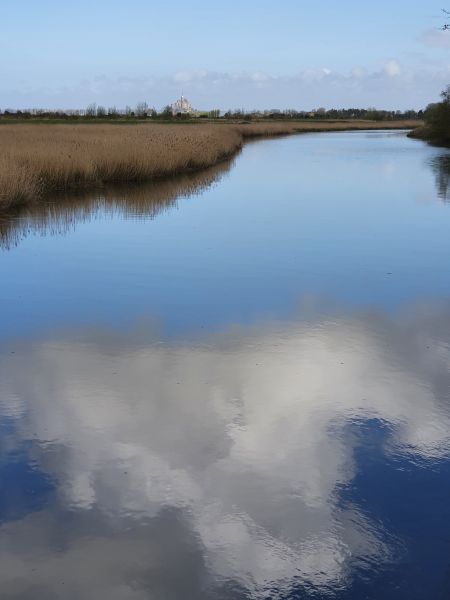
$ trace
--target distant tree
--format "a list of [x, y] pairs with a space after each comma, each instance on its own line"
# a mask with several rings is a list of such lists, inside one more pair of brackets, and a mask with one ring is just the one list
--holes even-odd
[[450, 140], [450, 84], [441, 93], [442, 102], [428, 105], [424, 114], [425, 121], [430, 131], [431, 137], [437, 141], [448, 143]]
[[85, 113], [87, 117], [95, 117], [97, 113], [97, 108], [95, 103], [92, 103], [87, 106]]
[[384, 111], [380, 111], [375, 108], [369, 108], [366, 112], [365, 118], [371, 120], [379, 121], [383, 120], [386, 116], [385, 112]]
[[445, 89], [442, 91], [440, 95], [442, 99], [442, 103], [443, 103], [450, 106], [450, 85], [447, 85]]
[[138, 118], [145, 118], [147, 115], [148, 110], [148, 106], [147, 102], [143, 101], [145, 102], [139, 102], [136, 107], [135, 113]]
[[104, 106], [98, 106], [97, 108], [96, 115], [97, 117], [102, 118], [106, 116], [106, 110]]
[[446, 23], [440, 28], [445, 31], [450, 29], [450, 11], [446, 9], [442, 9], [442, 11], [444, 14], [446, 19]]
[[172, 117], [172, 110], [171, 106], [168, 105], [164, 107], [165, 108], [161, 111], [160, 116], [164, 119], [171, 119]]

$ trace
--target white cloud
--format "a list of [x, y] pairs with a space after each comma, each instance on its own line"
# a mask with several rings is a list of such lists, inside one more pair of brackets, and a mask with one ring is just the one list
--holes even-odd
[[258, 83], [262, 82], [266, 82], [269, 78], [270, 77], [266, 74], [261, 72], [256, 72], [250, 75], [251, 80], [256, 82]]
[[401, 68], [399, 63], [395, 60], [390, 60], [384, 65], [383, 69], [386, 74], [390, 77], [395, 77], [401, 74]]
[[305, 69], [295, 74], [278, 76], [263, 71], [243, 72], [222, 72], [203, 69], [178, 71], [171, 75], [155, 77], [151, 76], [135, 77], [124, 76], [113, 79], [101, 75], [90, 80], [84, 78], [78, 85], [57, 87], [47, 86], [36, 90], [24, 85], [13, 90], [4, 89], [4, 82], [0, 82], [3, 107], [66, 107], [70, 108], [83, 107], [92, 102], [109, 106], [133, 105], [144, 99], [158, 108], [167, 105], [183, 92], [197, 109], [216, 107], [226, 110], [237, 106], [249, 109], [285, 108], [310, 109], [318, 106], [331, 107], [362, 107], [373, 106], [390, 109], [422, 108], [432, 101], [436, 101], [442, 88], [448, 83], [449, 69], [447, 65], [437, 64], [422, 64], [421, 68], [402, 67], [397, 59], [387, 60], [378, 70], [370, 70], [358, 64], [346, 73], [334, 71], [327, 67]]
[[204, 70], [200, 70], [196, 71], [181, 71], [174, 74], [173, 79], [175, 83], [191, 83], [196, 81], [200, 81], [204, 80], [208, 78], [208, 71]]
[[367, 72], [365, 68], [360, 66], [355, 66], [357, 67], [353, 67], [350, 72], [351, 77], [359, 79], [365, 76]]
[[331, 75], [332, 71], [327, 68], [321, 68], [319, 69], [307, 69], [300, 73], [300, 78], [306, 81], [314, 82], [315, 81], [319, 81], [323, 80], [327, 76]]

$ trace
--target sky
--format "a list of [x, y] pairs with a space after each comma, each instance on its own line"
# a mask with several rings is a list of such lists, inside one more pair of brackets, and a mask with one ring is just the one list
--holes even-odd
[[90, 102], [119, 108], [145, 101], [159, 109], [184, 94], [197, 109], [252, 109], [291, 108], [308, 110], [320, 107], [371, 107], [391, 109], [419, 109], [439, 99], [439, 93], [450, 81], [450, 33], [439, 30], [445, 20], [441, 0], [380, 0], [370, 3], [352, 0], [332, 1], [274, 0], [214, 2], [210, 0], [108, 0], [75, 0], [69, 3], [58, 0], [1, 2], [0, 39], [0, 108], [83, 108]]

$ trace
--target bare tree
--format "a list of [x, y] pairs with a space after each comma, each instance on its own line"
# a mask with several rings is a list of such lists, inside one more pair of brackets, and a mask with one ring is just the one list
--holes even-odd
[[444, 14], [447, 22], [440, 28], [445, 31], [450, 29], [450, 11], [446, 9], [442, 9], [442, 11]]
[[142, 102], [139, 102], [136, 107], [136, 111], [135, 112], [137, 116], [141, 118], [147, 116], [148, 109], [148, 105], [146, 101]]
[[97, 107], [95, 103], [92, 103], [88, 105], [85, 111], [86, 116], [92, 117], [96, 116], [97, 112]]

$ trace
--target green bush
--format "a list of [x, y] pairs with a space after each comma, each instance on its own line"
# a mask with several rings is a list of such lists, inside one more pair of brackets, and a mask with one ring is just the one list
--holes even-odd
[[440, 141], [450, 142], [450, 86], [446, 86], [448, 87], [441, 93], [442, 101], [428, 106], [424, 114], [426, 124], [430, 130], [431, 137]]

